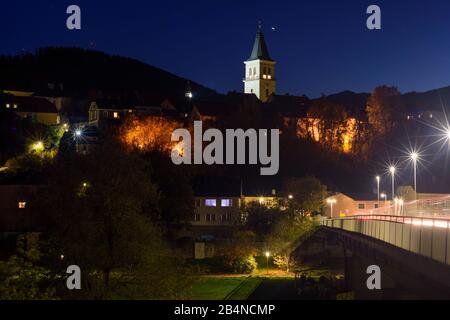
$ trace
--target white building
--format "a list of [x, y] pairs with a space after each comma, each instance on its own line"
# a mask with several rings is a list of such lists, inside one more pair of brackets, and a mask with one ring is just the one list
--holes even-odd
[[244, 62], [245, 66], [244, 92], [248, 94], [255, 94], [261, 101], [266, 102], [271, 95], [275, 93], [276, 89], [275, 70], [275, 66], [276, 62], [270, 58], [261, 28], [259, 26], [256, 36], [252, 52], [248, 60]]

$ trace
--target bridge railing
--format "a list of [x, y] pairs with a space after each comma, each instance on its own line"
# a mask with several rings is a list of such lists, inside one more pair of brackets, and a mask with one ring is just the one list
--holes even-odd
[[425, 256], [448, 265], [450, 265], [450, 219], [429, 217], [407, 216], [379, 215], [360, 215], [349, 217], [323, 220], [321, 224], [327, 227], [340, 229], [361, 234], [375, 238], [408, 251]]

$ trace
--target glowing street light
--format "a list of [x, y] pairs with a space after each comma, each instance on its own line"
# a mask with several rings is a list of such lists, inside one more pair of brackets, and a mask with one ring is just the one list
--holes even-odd
[[270, 252], [268, 251], [265, 252], [266, 260], [266, 274], [268, 275], [269, 266], [269, 262]]
[[288, 197], [289, 199], [293, 199], [293, 195], [291, 194], [289, 194]]
[[335, 204], [337, 202], [336, 199], [327, 199], [327, 203], [330, 204], [330, 218], [333, 218], [333, 204]]
[[32, 146], [31, 146], [34, 151], [39, 151], [43, 149], [44, 147], [44, 145], [42, 141], [38, 141], [34, 143], [33, 142]]
[[411, 159], [413, 163], [414, 179], [414, 186], [415, 196], [415, 200], [417, 200], [417, 161], [419, 157], [419, 154], [416, 152], [412, 152], [410, 156]]
[[394, 201], [395, 195], [395, 176], [396, 168], [394, 166], [390, 166], [389, 168], [390, 174], [391, 172], [392, 186], [392, 198]]
[[384, 204], [386, 207], [387, 197], [386, 193], [381, 193], [380, 196], [383, 200], [384, 198]]
[[377, 185], [377, 204], [379, 208], [380, 204], [380, 202], [379, 204], [380, 200], [380, 176], [377, 175], [376, 177]]

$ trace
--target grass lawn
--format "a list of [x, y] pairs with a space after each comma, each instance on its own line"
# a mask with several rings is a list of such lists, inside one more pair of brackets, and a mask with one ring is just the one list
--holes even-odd
[[262, 282], [262, 278], [256, 277], [249, 277], [239, 288], [235, 288], [238, 289], [226, 298], [229, 300], [246, 300], [260, 284]]
[[217, 276], [207, 276], [201, 277], [199, 281], [195, 284], [191, 290], [191, 299], [196, 300], [222, 300], [226, 298], [232, 300], [245, 300], [261, 282], [261, 279], [245, 276], [215, 275]]

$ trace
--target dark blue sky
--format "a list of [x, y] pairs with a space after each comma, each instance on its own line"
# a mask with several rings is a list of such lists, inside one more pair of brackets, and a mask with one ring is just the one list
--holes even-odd
[[[379, 1], [351, 0], [315, 0], [267, 1], [231, 0], [101, 1], [56, 0], [26, 1], [16, 0], [2, 4], [0, 24], [0, 53], [17, 53], [23, 50], [29, 51], [42, 46], [80, 46], [135, 58], [196, 81], [219, 91], [242, 90], [243, 61], [249, 56], [254, 39], [257, 21], [261, 20], [271, 56], [277, 61], [278, 93], [305, 94], [312, 97], [344, 90], [369, 91], [379, 84], [397, 85], [402, 92], [415, 90], [420, 91], [450, 85], [450, 0], [399, 0]], [[78, 4], [82, 10], [82, 31], [70, 31], [65, 28], [66, 8], [70, 4]], [[382, 31], [369, 31], [366, 27], [366, 7], [371, 4], [378, 4], [382, 10]], [[273, 25], [277, 31], [270, 30]]]

